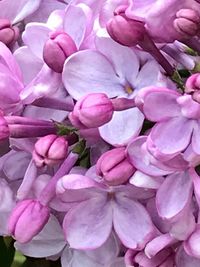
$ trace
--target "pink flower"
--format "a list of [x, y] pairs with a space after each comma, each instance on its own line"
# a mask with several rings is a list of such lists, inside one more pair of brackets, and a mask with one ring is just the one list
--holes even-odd
[[153, 87], [143, 91], [143, 105], [142, 109], [147, 119], [151, 121], [157, 122], [151, 131], [147, 139], [147, 146], [150, 152], [158, 159], [162, 157], [169, 159], [177, 155], [182, 151], [183, 151], [191, 144], [194, 152], [199, 155], [200, 153], [200, 148], [198, 138], [199, 134], [200, 120], [200, 104], [194, 101], [190, 95], [181, 95], [177, 92], [164, 88], [153, 88]]
[[99, 247], [104, 244], [110, 234], [113, 225], [116, 233], [124, 245], [133, 249], [142, 249], [151, 237], [154, 232], [154, 228], [149, 215], [143, 205], [138, 202], [137, 199], [145, 199], [152, 196], [152, 192], [138, 189], [133, 186], [123, 186], [106, 188], [105, 186], [86, 176], [73, 174], [62, 177], [57, 184], [57, 195], [63, 202], [75, 204], [68, 212], [65, 217], [63, 222], [63, 226], [66, 238], [72, 248], [81, 249], [94, 249]]

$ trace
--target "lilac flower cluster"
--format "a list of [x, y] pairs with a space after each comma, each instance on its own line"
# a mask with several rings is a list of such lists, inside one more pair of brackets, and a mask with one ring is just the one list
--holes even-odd
[[16, 240], [14, 247], [26, 256], [55, 260], [60, 259], [63, 267], [200, 267], [200, 261], [200, 83], [200, 0], [194, 0], [36, 0], [0, 0], [0, 200], [0, 236], [11, 236]]

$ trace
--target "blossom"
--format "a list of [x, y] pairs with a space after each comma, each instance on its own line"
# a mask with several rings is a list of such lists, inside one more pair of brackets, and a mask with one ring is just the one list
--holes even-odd
[[143, 205], [138, 202], [137, 199], [144, 199], [151, 196], [153, 192], [146, 192], [131, 186], [124, 186], [105, 188], [92, 179], [86, 176], [72, 174], [62, 177], [57, 184], [57, 195], [65, 202], [77, 202], [77, 204], [69, 210], [64, 219], [63, 226], [66, 238], [72, 248], [81, 249], [94, 249], [99, 247], [104, 244], [110, 234], [113, 225], [116, 233], [124, 245], [133, 249], [139, 249], [143, 248], [154, 232], [154, 227], [148, 214]]

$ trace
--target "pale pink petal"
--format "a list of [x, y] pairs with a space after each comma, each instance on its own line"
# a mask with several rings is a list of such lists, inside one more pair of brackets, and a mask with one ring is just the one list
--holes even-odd
[[105, 243], [100, 247], [94, 250], [87, 250], [86, 249], [85, 254], [94, 261], [103, 265], [107, 265], [109, 263], [118, 256], [118, 255], [120, 251], [120, 243], [117, 239], [113, 233], [112, 233]]
[[24, 32], [23, 33], [22, 37], [25, 44], [32, 52], [32, 53], [40, 59], [43, 59], [43, 48], [46, 41], [48, 40], [51, 29], [45, 24], [43, 23], [34, 22], [27, 24]]
[[[153, 127], [149, 137], [152, 141], [154, 145], [161, 153], [165, 154], [176, 155], [177, 153], [182, 151], [189, 145], [191, 136], [193, 131], [195, 122], [193, 120], [189, 120], [183, 117], [177, 117], [175, 118], [168, 120], [170, 121], [162, 122], [158, 123]], [[147, 141], [148, 143], [148, 138]]]
[[86, 32], [87, 22], [87, 18], [84, 12], [81, 7], [73, 5], [69, 5], [65, 13], [63, 25], [64, 29], [64, 31], [70, 35], [74, 41], [78, 49], [80, 47], [81, 43], [82, 43]]
[[172, 117], [175, 117], [181, 114], [181, 110], [176, 101], [179, 95], [178, 93], [172, 90], [167, 89], [163, 88], [153, 88], [152, 91], [148, 91], [148, 92], [145, 96], [144, 101], [143, 110], [147, 119], [151, 120], [152, 121], [163, 121]]
[[[41, 69], [43, 65], [43, 61], [34, 55], [30, 49], [26, 46], [23, 46], [19, 48], [14, 52], [14, 56], [21, 69], [24, 83], [26, 85], [34, 79]], [[31, 67], [30, 69], [30, 65], [31, 63]]]
[[197, 225], [195, 230], [192, 234], [188, 239], [188, 240], [185, 241], [184, 246], [185, 249], [188, 255], [189, 254], [191, 256], [196, 257], [194, 258], [199, 258], [200, 260], [200, 249], [199, 245], [200, 239], [200, 226], [198, 225]]
[[190, 201], [192, 190], [192, 182], [188, 172], [182, 172], [180, 173], [175, 173], [171, 175], [167, 176], [165, 180], [158, 190], [157, 193], [156, 199], [156, 203], [159, 215], [163, 218], [167, 219], [171, 219], [179, 214], [187, 205]]
[[56, 73], [50, 69], [47, 65], [43, 65], [42, 69], [41, 70], [33, 80], [27, 86], [21, 93], [21, 100], [22, 98], [24, 104], [29, 104], [33, 102], [35, 100], [41, 97], [46, 96], [50, 96], [56, 92], [61, 86], [61, 75], [58, 73]]
[[145, 253], [149, 258], [153, 257], [163, 249], [172, 245], [178, 241], [167, 233], [159, 236], [155, 238], [146, 245], [145, 249]]
[[127, 154], [130, 161], [133, 165], [135, 167], [139, 170], [143, 172], [148, 175], [156, 176], [160, 176], [168, 174], [173, 172], [173, 171], [166, 167], [164, 169], [160, 169], [160, 168], [152, 164], [151, 159], [152, 161], [152, 156], [147, 150], [143, 150], [142, 147], [145, 143], [147, 138], [146, 136], [140, 136], [128, 144], [127, 149]]
[[22, 76], [21, 71], [16, 61], [11, 52], [7, 47], [7, 46], [0, 42], [0, 63], [7, 66], [9, 70], [13, 73], [15, 79], [18, 80], [19, 84], [21, 82], [22, 84]]
[[139, 171], [136, 171], [132, 177], [130, 178], [129, 183], [136, 186], [137, 187], [147, 188], [152, 189], [158, 189], [164, 180], [164, 178], [160, 176], [155, 177], [147, 175]]
[[57, 194], [61, 194], [65, 192], [67, 190], [77, 190], [91, 188], [101, 188], [102, 186], [94, 180], [86, 176], [79, 174], [68, 174], [59, 179], [59, 180], [56, 187]]
[[12, 21], [13, 24], [15, 24], [20, 21], [21, 21], [26, 17], [32, 13], [36, 10], [37, 10], [41, 2], [41, 0], [33, 0], [35, 1], [29, 0], [20, 0], [16, 1], [10, 0], [5, 0], [0, 2], [0, 17], [2, 18], [6, 18]]
[[200, 128], [200, 123], [196, 123], [193, 131], [192, 140], [192, 147], [195, 153], [199, 155], [200, 155], [200, 144], [199, 140]]
[[[67, 5], [66, 4], [61, 2], [58, 0], [44, 0], [46, 1], [42, 1], [38, 10], [26, 18], [26, 23], [31, 22], [42, 22], [46, 23], [46, 20], [48, 25], [49, 25], [48, 21], [47, 20], [50, 14], [54, 12], [58, 12], [60, 11], [64, 13], [64, 10]], [[54, 21], [54, 24], [58, 22]]]
[[139, 60], [137, 56], [132, 49], [123, 46], [115, 42], [109, 37], [98, 37], [97, 35], [96, 42], [95, 41], [96, 45], [98, 51], [99, 51], [109, 59], [112, 63], [117, 74], [120, 78], [121, 82], [125, 84], [127, 82], [133, 85], [134, 85], [135, 80], [139, 70]]
[[122, 196], [118, 196], [116, 200], [113, 204], [114, 204], [113, 209], [113, 220], [114, 228], [118, 236], [124, 245], [129, 248], [136, 249], [142, 249], [149, 240], [151, 239], [154, 229], [149, 215], [145, 208], [139, 203], [128, 198]]
[[94, 249], [99, 247], [105, 243], [110, 234], [112, 226], [112, 210], [111, 203], [106, 201], [108, 200], [102, 196], [97, 198], [93, 198], [89, 200], [83, 202], [70, 210], [66, 215], [63, 222], [63, 226], [67, 241], [69, 242], [70, 247], [78, 249]]
[[143, 115], [138, 108], [132, 108], [127, 110], [114, 112], [114, 113], [113, 117], [110, 122], [100, 127], [99, 130], [101, 137], [107, 142], [113, 145], [114, 146], [121, 146], [125, 145], [134, 138], [138, 135], [142, 127], [144, 119]]
[[101, 54], [95, 51], [87, 50], [75, 53], [66, 60], [63, 71], [63, 82], [66, 89], [73, 98], [77, 100], [83, 96], [90, 93], [105, 93], [110, 97], [114, 97], [119, 95], [124, 90], [119, 78], [116, 74], [110, 62]]
[[[160, 65], [154, 60], [150, 59], [142, 66], [134, 83], [134, 87], [135, 91], [134, 90], [134, 95], [138, 93], [138, 91], [142, 89], [143, 88], [150, 86], [156, 86], [160, 87], [169, 86], [170, 80], [163, 74], [162, 73], [160, 69]], [[168, 88], [174, 88], [170, 85], [171, 87]], [[151, 73], [151, 75], [148, 74]], [[148, 79], [146, 78], [147, 76], [148, 78]]]

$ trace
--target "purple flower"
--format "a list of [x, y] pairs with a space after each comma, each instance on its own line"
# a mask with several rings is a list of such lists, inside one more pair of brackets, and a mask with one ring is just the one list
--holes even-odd
[[182, 151], [183, 151], [191, 144], [194, 152], [199, 155], [200, 153], [200, 148], [198, 140], [200, 123], [200, 104], [194, 101], [190, 95], [181, 95], [177, 92], [164, 88], [158, 88], [150, 88], [143, 92], [143, 111], [147, 119], [151, 121], [157, 122], [153, 127], [147, 139], [147, 146], [150, 152], [158, 159], [162, 157], [170, 159], [177, 155]]
[[72, 248], [81, 249], [94, 249], [101, 246], [107, 239], [113, 227], [114, 227], [116, 233], [124, 245], [130, 248], [139, 250], [142, 249], [154, 233], [154, 227], [149, 216], [144, 206], [137, 201], [139, 199], [145, 199], [151, 197], [153, 193], [150, 191], [145, 191], [141, 189], [138, 189], [133, 186], [123, 186], [107, 188], [86, 176], [71, 174], [63, 177], [58, 181], [57, 188], [57, 196], [64, 202], [73, 203], [78, 202], [67, 213], [63, 222], [63, 226], [66, 238]]

